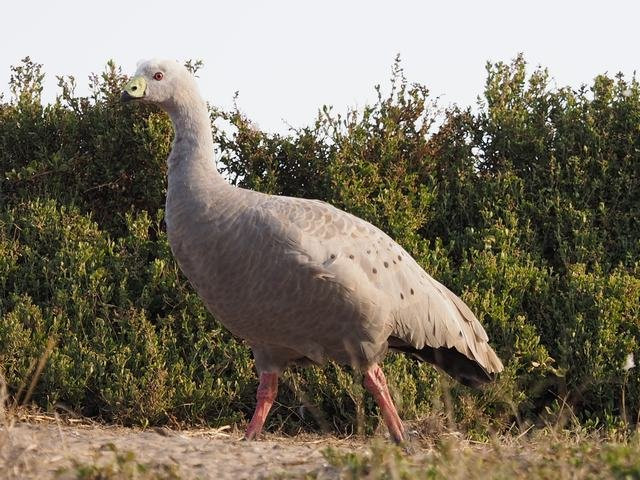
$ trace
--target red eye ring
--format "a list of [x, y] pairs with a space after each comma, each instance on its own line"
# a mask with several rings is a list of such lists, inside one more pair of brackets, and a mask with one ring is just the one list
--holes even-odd
[[163, 73], [161, 72], [156, 72], [153, 76], [154, 80], [159, 81], [163, 79]]

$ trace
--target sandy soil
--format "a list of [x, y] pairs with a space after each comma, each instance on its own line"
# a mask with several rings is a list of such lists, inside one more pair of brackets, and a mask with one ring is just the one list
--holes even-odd
[[134, 452], [136, 462], [149, 465], [159, 471], [174, 470], [181, 478], [224, 479], [249, 479], [282, 476], [286, 478], [301, 478], [306, 473], [317, 472], [320, 478], [336, 478], [322, 456], [322, 450], [329, 446], [354, 450], [364, 448], [361, 442], [325, 437], [304, 436], [292, 438], [267, 435], [258, 442], [244, 442], [240, 433], [229, 433], [225, 430], [186, 430], [152, 429], [142, 430], [86, 424], [71, 425], [53, 421], [38, 422], [28, 421], [0, 427], [0, 470], [2, 479], [65, 479], [76, 478], [78, 469], [74, 462], [92, 465], [114, 464], [114, 448], [117, 453]]
[[[638, 478], [640, 444], [636, 436], [624, 440], [561, 430], [543, 430], [529, 434], [531, 426], [515, 435], [500, 436], [487, 443], [472, 440], [453, 430], [447, 432], [439, 418], [423, 420], [411, 429], [412, 445], [402, 453], [397, 449], [387, 447], [389, 442], [380, 436], [340, 439], [328, 435], [314, 436], [306, 434], [290, 437], [268, 434], [258, 442], [243, 442], [241, 433], [227, 429], [207, 430], [132, 429], [94, 424], [85, 419], [65, 419], [29, 414], [7, 423], [0, 417], [0, 480], [27, 479], [137, 480], [168, 479], [294, 479], [337, 480], [350, 477], [348, 467], [331, 467], [323, 455], [327, 447], [344, 452], [358, 452], [358, 463], [394, 479], [402, 475], [422, 475], [428, 471], [439, 478], [459, 479], [480, 478], [548, 479], [609, 478]], [[333, 464], [339, 465], [346, 460], [353, 466], [352, 456], [333, 456]], [[134, 471], [140, 465], [146, 466], [147, 472]]]

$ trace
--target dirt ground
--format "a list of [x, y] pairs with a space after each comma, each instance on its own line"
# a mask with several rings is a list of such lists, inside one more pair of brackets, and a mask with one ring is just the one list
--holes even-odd
[[80, 423], [70, 426], [68, 422], [45, 421], [41, 422], [29, 421], [0, 426], [0, 477], [4, 479], [69, 479], [78, 477], [79, 465], [116, 465], [116, 454], [125, 455], [130, 451], [135, 455], [129, 466], [138, 463], [147, 465], [160, 472], [175, 472], [180, 479], [200, 478], [205, 479], [256, 479], [270, 477], [301, 478], [307, 473], [316, 472], [319, 478], [336, 478], [321, 452], [328, 446], [340, 449], [357, 450], [364, 447], [361, 442], [338, 439], [326, 436], [320, 437], [305, 436], [292, 438], [268, 435], [256, 442], [244, 442], [240, 432], [230, 432], [226, 430], [185, 430], [153, 429], [141, 430]]
[[27, 479], [96, 480], [263, 479], [293, 479], [336, 480], [348, 478], [445, 478], [453, 480], [474, 478], [528, 480], [556, 479], [560, 480], [640, 478], [640, 437], [634, 434], [619, 438], [577, 431], [528, 428], [494, 438], [488, 442], [475, 441], [453, 430], [447, 432], [436, 418], [431, 424], [423, 421], [422, 430], [410, 429], [412, 444], [402, 452], [380, 436], [341, 438], [303, 434], [292, 437], [270, 434], [255, 442], [243, 442], [241, 433], [229, 429], [207, 430], [132, 429], [90, 423], [87, 419], [61, 420], [43, 415], [29, 415], [24, 419], [0, 422], [0, 480]]

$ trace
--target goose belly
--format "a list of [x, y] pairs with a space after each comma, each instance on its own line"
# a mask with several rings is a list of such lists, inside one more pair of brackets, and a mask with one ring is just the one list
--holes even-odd
[[[339, 284], [318, 277], [286, 258], [272, 259], [259, 248], [246, 249], [239, 247], [243, 242], [228, 235], [218, 241], [208, 235], [207, 246], [200, 243], [197, 235], [192, 235], [189, 240], [175, 239], [170, 233], [169, 238], [173, 253], [181, 269], [215, 318], [235, 335], [246, 340], [253, 345], [275, 345], [287, 347], [318, 363], [322, 363], [327, 359], [354, 365], [366, 364], [382, 354], [386, 346], [386, 336], [381, 336], [384, 312], [362, 303], [348, 294]], [[195, 250], [201, 254], [193, 256]]]

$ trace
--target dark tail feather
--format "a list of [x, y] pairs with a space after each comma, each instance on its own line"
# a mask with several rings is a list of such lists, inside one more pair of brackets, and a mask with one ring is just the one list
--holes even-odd
[[487, 372], [476, 362], [453, 348], [448, 348], [444, 347], [434, 348], [426, 346], [419, 350], [408, 345], [401, 341], [402, 345], [395, 345], [396, 342], [390, 341], [390, 348], [396, 350], [412, 355], [420, 359], [436, 366], [464, 385], [474, 388], [479, 388], [495, 379], [495, 375]]

